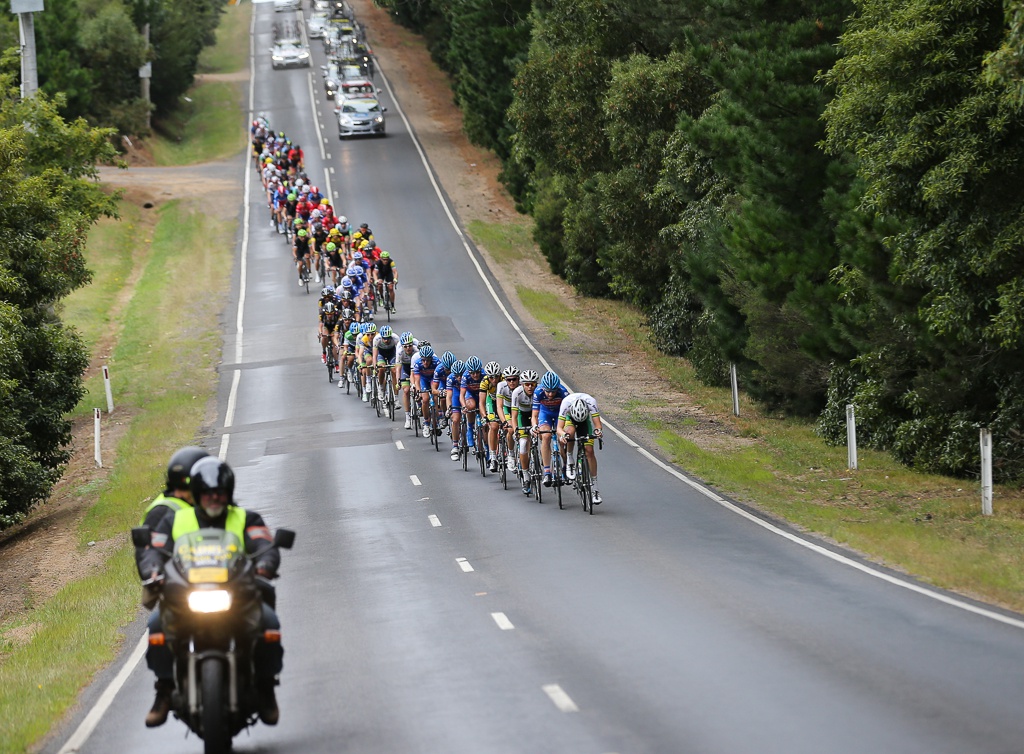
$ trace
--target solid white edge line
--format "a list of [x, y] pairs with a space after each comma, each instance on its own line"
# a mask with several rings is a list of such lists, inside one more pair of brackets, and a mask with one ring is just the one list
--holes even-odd
[[421, 486], [421, 483], [417, 475], [410, 475], [410, 481], [411, 479], [413, 485], [416, 486]]
[[441, 527], [441, 523], [437, 515], [433, 514], [428, 515], [428, 519], [433, 527]]
[[580, 710], [568, 694], [557, 684], [548, 684], [541, 687], [544, 692], [561, 712], [577, 712]]
[[[1024, 621], [977, 606], [904, 580], [883, 572], [788, 532], [742, 509], [659, 459], [602, 417], [602, 425], [611, 430], [630, 447], [652, 462], [712, 501], [771, 532], [836, 562], [853, 568], [865, 574], [953, 607], [1020, 629], [1024, 629]], [[377, 69], [420, 157], [422, 163], [442, 207], [477, 272], [500, 310], [523, 342], [547, 370], [556, 371], [529, 340], [502, 302], [488, 279], [453, 214], [436, 180], [417, 137], [379, 63]]]
[[103, 692], [96, 703], [61, 749], [57, 754], [68, 754], [79, 751], [97, 726], [114, 699], [144, 655], [148, 644], [148, 635], [144, 633], [127, 660], [118, 673]]
[[513, 630], [514, 626], [503, 612], [492, 612], [491, 616], [497, 625], [502, 630]]

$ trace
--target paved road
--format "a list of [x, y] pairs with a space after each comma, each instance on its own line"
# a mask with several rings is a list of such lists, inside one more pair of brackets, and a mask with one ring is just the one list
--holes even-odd
[[[261, 198], [252, 197], [241, 358], [237, 363], [233, 313], [222, 370], [222, 421], [232, 380], [239, 378], [227, 457], [238, 471], [240, 500], [263, 512], [269, 522], [298, 530], [297, 548], [286, 555], [279, 590], [287, 653], [278, 728], [258, 727], [235, 742], [242, 752], [588, 752], [703, 752], [729, 754], [781, 752], [1004, 753], [1024, 750], [1024, 631], [900, 588], [793, 543], [707, 499], [611, 437], [600, 455], [603, 504], [596, 516], [536, 503], [462, 468], [326, 382], [313, 335], [314, 301], [296, 286], [283, 241], [268, 229]], [[303, 145], [312, 176], [330, 167], [345, 215], [370, 224], [401, 265], [399, 325], [456, 352], [534, 367], [536, 360], [500, 314], [450, 225], [391, 100], [387, 139], [340, 143], [328, 124], [326, 161], [320, 158], [305, 71], [273, 72], [262, 54], [256, 62], [256, 107]], [[151, 678], [139, 666], [80, 752], [195, 752], [202, 748], [175, 720], [155, 732], [141, 725], [151, 700]], [[258, 4], [256, 50], [269, 46], [272, 8]], [[330, 108], [314, 76], [315, 105], [330, 125]]]

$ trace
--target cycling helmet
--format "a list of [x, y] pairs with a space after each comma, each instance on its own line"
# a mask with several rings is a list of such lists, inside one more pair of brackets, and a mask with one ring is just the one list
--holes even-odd
[[301, 188], [304, 184], [304, 180], [300, 178], [295, 181], [295, 185], [297, 188]]
[[353, 241], [357, 240], [362, 238], [362, 234], [358, 231], [357, 231], [352, 234], [352, 237]]
[[189, 488], [196, 503], [198, 505], [202, 494], [217, 491], [223, 492], [227, 498], [227, 504], [232, 504], [235, 480], [233, 471], [227, 463], [215, 457], [209, 455], [198, 460], [192, 467], [189, 474]]
[[312, 186], [311, 188], [311, 192], [314, 193], [319, 194], [320, 192], [318, 187], [316, 186]]
[[465, 365], [466, 371], [473, 372], [477, 372], [482, 371], [483, 365], [480, 359], [475, 356], [471, 356], [466, 360]]
[[330, 206], [331, 202], [328, 198], [325, 197], [320, 200], [320, 204], [326, 206]]
[[347, 224], [349, 219], [345, 216], [339, 216], [338, 219], [339, 224]]
[[203, 447], [189, 446], [180, 449], [174, 453], [168, 462], [166, 480], [166, 489], [171, 490], [185, 490], [189, 488], [189, 475], [193, 465], [199, 460], [210, 455]]
[[307, 237], [308, 233], [305, 229], [299, 229], [297, 233], [298, 237], [303, 238]]
[[283, 139], [287, 136], [283, 130], [278, 132], [278, 138]]
[[310, 215], [311, 219], [316, 220], [322, 218], [322, 214], [320, 210], [316, 209], [314, 209], [311, 213]]
[[310, 187], [307, 185], [303, 185], [301, 189], [301, 193], [304, 195], [310, 193]]
[[501, 365], [495, 361], [491, 361], [486, 364], [484, 368], [485, 374], [490, 377], [494, 377], [499, 375], [501, 371]]
[[371, 322], [368, 326], [367, 330], [369, 334], [375, 334], [377, 331], [377, 325]]
[[390, 258], [390, 254], [388, 251], [384, 250], [385, 251], [381, 251], [380, 257], [383, 259], [388, 259]]
[[363, 223], [359, 226], [361, 230], [365, 230], [369, 228], [368, 223]]
[[400, 344], [404, 346], [414, 345], [414, 338], [411, 332], [405, 332], [400, 335]]
[[440, 358], [440, 364], [446, 369], [450, 370], [456, 359], [453, 353], [449, 351], [445, 351]]
[[346, 289], [350, 289], [352, 285], [352, 282], [350, 278], [346, 277], [342, 279], [342, 287]]
[[367, 241], [366, 244], [368, 248], [372, 249], [376, 248], [377, 245], [375, 241], [375, 240], [370, 239], [372, 240]]
[[295, 226], [298, 227], [302, 227], [305, 223], [304, 219], [301, 217], [297, 217], [294, 222]]
[[295, 201], [297, 200], [297, 196], [294, 192], [290, 192], [287, 196], [288, 201]]
[[519, 368], [514, 365], [508, 365], [502, 372], [502, 377], [506, 379], [513, 377], [518, 377], [520, 374]]
[[333, 252], [337, 250], [337, 245], [333, 242], [328, 242], [326, 245], [326, 250], [329, 252]]
[[321, 291], [321, 297], [326, 298], [334, 293], [334, 288], [330, 284], [326, 284]]
[[421, 360], [426, 361], [430, 361], [434, 355], [434, 350], [430, 345], [426, 345], [419, 349]]
[[336, 307], [334, 303], [329, 301], [324, 304], [322, 312], [329, 315], [336, 313]]
[[577, 398], [570, 406], [568, 412], [569, 416], [574, 422], [581, 423], [586, 421], [590, 418], [591, 412], [586, 400], [582, 398]]
[[351, 277], [356, 277], [359, 273], [359, 269], [354, 266], [350, 266], [346, 271], [347, 275]]
[[527, 369], [520, 373], [520, 383], [537, 383], [538, 379], [537, 372], [531, 369]]
[[361, 332], [361, 327], [360, 323], [356, 322], [352, 322], [349, 328], [349, 332], [353, 334], [357, 334]]
[[335, 227], [330, 229], [329, 234], [332, 237], [339, 237], [341, 234], [339, 230]]
[[389, 325], [384, 325], [380, 330], [380, 336], [384, 339], [388, 339], [392, 337], [394, 333], [392, 329]]
[[354, 317], [354, 310], [350, 308], [344, 308], [342, 311], [342, 319], [348, 320], [352, 320]]
[[362, 253], [359, 251], [355, 251], [353, 254], [353, 260], [356, 261], [360, 261], [364, 258], [363, 257]]
[[370, 323], [362, 323], [360, 326], [360, 330], [361, 334], [365, 334], [369, 333], [369, 331]]
[[539, 387], [543, 390], [556, 391], [561, 385], [560, 379], [557, 374], [551, 371], [547, 371], [542, 377], [539, 383]]
[[466, 365], [463, 361], [459, 360], [455, 360], [450, 368], [451, 373], [455, 375], [463, 375], [466, 371]]

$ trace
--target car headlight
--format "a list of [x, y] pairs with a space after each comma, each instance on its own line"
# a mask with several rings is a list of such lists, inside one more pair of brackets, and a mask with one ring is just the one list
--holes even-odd
[[376, 116], [375, 121], [378, 123], [383, 123], [384, 119], [383, 116]]
[[196, 590], [189, 593], [188, 600], [189, 607], [193, 612], [202, 613], [213, 613], [224, 612], [230, 609], [232, 600], [231, 593], [225, 590]]
[[272, 59], [276, 61], [283, 61], [285, 57], [278, 55], [274, 55], [273, 54]]
[[298, 56], [301, 58], [307, 58], [309, 57], [309, 53], [307, 52], [303, 52]]

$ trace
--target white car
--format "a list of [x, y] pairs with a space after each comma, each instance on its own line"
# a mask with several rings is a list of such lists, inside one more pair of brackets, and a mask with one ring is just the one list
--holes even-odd
[[301, 9], [301, 0], [274, 0], [274, 8], [275, 12], [293, 11], [297, 11]]
[[325, 12], [315, 12], [306, 20], [308, 38], [320, 38], [324, 37], [326, 30], [330, 24], [329, 15]]
[[365, 97], [361, 98], [339, 98], [339, 104], [336, 110], [338, 116], [339, 132], [339, 140], [351, 136], [385, 136], [385, 121], [384, 114], [387, 108], [380, 105], [379, 101], [374, 98]]
[[273, 69], [296, 67], [309, 67], [311, 63], [311, 55], [308, 47], [298, 40], [286, 39], [278, 42], [270, 49], [272, 57], [272, 65]]

